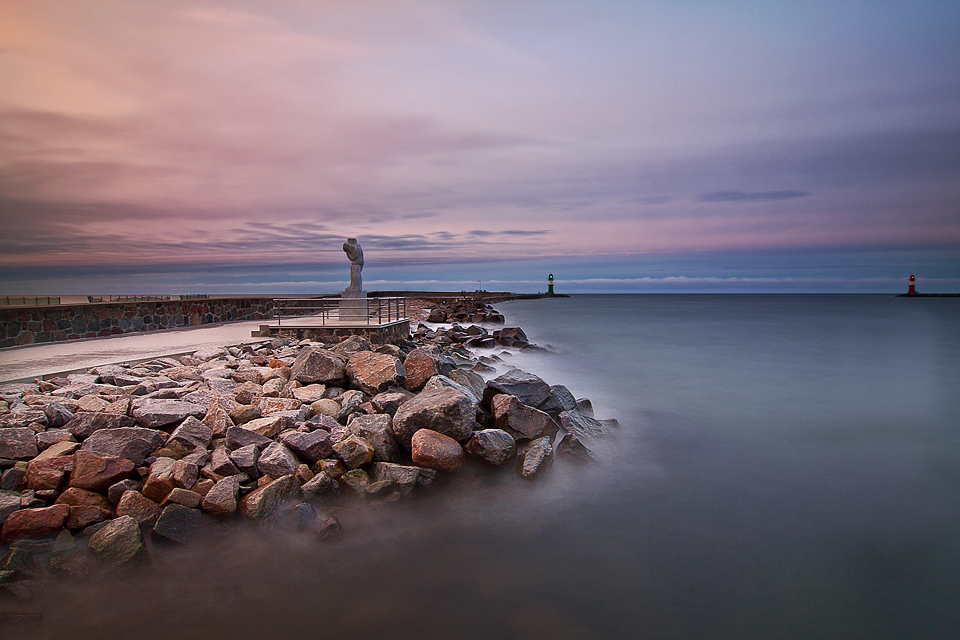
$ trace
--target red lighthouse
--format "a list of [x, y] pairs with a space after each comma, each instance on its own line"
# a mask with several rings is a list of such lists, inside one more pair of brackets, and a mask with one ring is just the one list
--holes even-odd
[[912, 273], [909, 278], [909, 285], [908, 294], [915, 294], [917, 293], [915, 289], [915, 277]]

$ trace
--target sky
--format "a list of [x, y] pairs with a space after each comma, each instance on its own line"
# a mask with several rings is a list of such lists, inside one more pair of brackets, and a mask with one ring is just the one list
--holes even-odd
[[355, 236], [365, 250], [365, 288], [540, 291], [554, 272], [558, 291], [579, 292], [898, 292], [915, 272], [920, 291], [960, 291], [960, 2], [593, 1], [295, 0], [212, 2], [201, 0], [0, 0], [0, 295], [131, 293], [331, 293], [347, 285], [350, 267], [340, 245]]

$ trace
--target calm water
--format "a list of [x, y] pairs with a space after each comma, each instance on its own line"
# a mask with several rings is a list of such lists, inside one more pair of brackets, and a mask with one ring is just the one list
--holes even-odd
[[603, 463], [587, 470], [559, 465], [537, 485], [498, 477], [467, 476], [400, 506], [339, 512], [347, 537], [340, 545], [320, 546], [307, 535], [282, 535], [252, 528], [239, 530], [225, 544], [165, 554], [151, 571], [98, 579], [92, 585], [56, 587], [41, 604], [44, 620], [34, 631], [47, 637], [129, 633], [139, 638], [301, 637], [549, 638], [956, 638], [960, 631], [960, 300], [854, 296], [593, 296], [504, 303], [497, 306], [535, 342], [555, 346], [556, 355], [512, 355], [511, 362], [592, 399], [599, 417], [618, 417], [623, 428], [598, 450]]

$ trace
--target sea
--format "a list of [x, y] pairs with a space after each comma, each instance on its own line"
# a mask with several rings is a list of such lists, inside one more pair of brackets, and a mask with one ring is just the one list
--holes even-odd
[[579, 466], [559, 458], [549, 474], [531, 483], [508, 474], [473, 471], [441, 481], [414, 499], [374, 507], [334, 509], [343, 526], [343, 542], [322, 545], [310, 534], [239, 525], [225, 541], [157, 553], [152, 567], [51, 586], [33, 605], [40, 616], [27, 631], [40, 637], [241, 638], [695, 639], [960, 638], [960, 298], [909, 299], [883, 295], [589, 295], [499, 303], [496, 308], [548, 352], [485, 351], [502, 359], [501, 370], [514, 365], [591, 400], [597, 417], [619, 420], [607, 437], [592, 444], [597, 463]]

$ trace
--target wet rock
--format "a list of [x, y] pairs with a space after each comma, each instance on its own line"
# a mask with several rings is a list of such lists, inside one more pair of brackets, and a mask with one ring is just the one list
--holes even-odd
[[178, 504], [169, 504], [164, 508], [153, 528], [153, 533], [158, 536], [181, 544], [186, 544], [210, 533], [216, 524], [211, 518], [199, 510]]
[[190, 416], [183, 421], [171, 434], [167, 441], [168, 446], [172, 443], [177, 443], [190, 450], [198, 448], [206, 448], [209, 444], [213, 436], [213, 431], [199, 420], [196, 417]]
[[556, 450], [558, 455], [571, 459], [578, 462], [595, 462], [596, 460], [591, 450], [579, 440], [577, 436], [572, 433], [567, 433], [557, 445]]
[[97, 561], [89, 549], [74, 548], [55, 552], [48, 558], [47, 568], [50, 573], [70, 578], [77, 581], [83, 581], [96, 574], [98, 569]]
[[344, 361], [329, 351], [313, 347], [308, 347], [300, 351], [290, 369], [291, 378], [305, 385], [314, 383], [335, 384], [343, 381], [345, 372]]
[[312, 470], [316, 473], [325, 473], [335, 479], [339, 478], [342, 474], [346, 472], [346, 468], [340, 459], [332, 458], [322, 460], [315, 464]]
[[132, 417], [143, 427], [155, 429], [180, 422], [191, 416], [199, 419], [205, 416], [206, 409], [198, 405], [178, 400], [146, 400], [137, 403], [131, 410]]
[[245, 517], [255, 520], [264, 520], [277, 511], [284, 501], [298, 497], [300, 492], [300, 486], [293, 475], [289, 475], [278, 478], [272, 482], [251, 492], [241, 499], [239, 512]]
[[531, 441], [522, 455], [521, 462], [520, 475], [525, 478], [529, 479], [533, 479], [542, 475], [548, 471], [552, 466], [554, 456], [554, 452], [550, 437], [545, 436]]
[[469, 397], [475, 404], [479, 404], [479, 400], [480, 396], [476, 395], [471, 388], [460, 383], [445, 375], [435, 375], [424, 385], [423, 392], [431, 391], [447, 387], [452, 388]]
[[513, 437], [508, 433], [500, 429], [487, 429], [485, 430], [475, 431], [465, 447], [466, 452], [483, 460], [487, 463], [494, 466], [501, 466], [516, 456], [516, 445]]
[[265, 448], [260, 455], [257, 464], [258, 469], [262, 474], [277, 478], [282, 476], [294, 474], [299, 466], [299, 462], [292, 452], [283, 444], [278, 442], [274, 442]]
[[482, 376], [475, 372], [463, 369], [455, 369], [448, 373], [449, 379], [468, 389], [472, 392], [479, 402], [482, 397], [484, 388], [485, 382]]
[[580, 441], [587, 441], [604, 437], [604, 430], [603, 426], [599, 421], [592, 417], [585, 415], [579, 410], [565, 411], [560, 414], [561, 425], [569, 433], [574, 435]]
[[333, 452], [333, 444], [330, 433], [321, 429], [319, 429], [306, 433], [297, 431], [284, 433], [279, 440], [300, 458], [312, 464], [319, 460], [330, 456]]
[[519, 347], [529, 344], [528, 339], [522, 329], [518, 328], [504, 328], [494, 332], [493, 337], [498, 344], [508, 347]]
[[302, 486], [302, 491], [305, 496], [315, 498], [331, 495], [336, 495], [339, 491], [340, 486], [336, 479], [323, 471], [314, 475], [314, 477]]
[[167, 437], [165, 433], [151, 429], [136, 427], [126, 427], [124, 428], [110, 428], [97, 431], [84, 441], [81, 450], [91, 451], [128, 459], [137, 466], [141, 466], [147, 456], [162, 445]]
[[127, 516], [133, 518], [136, 522], [152, 528], [160, 515], [161, 511], [160, 505], [156, 502], [148, 498], [136, 490], [129, 490], [124, 492], [117, 506], [116, 512], [117, 516]]
[[55, 504], [65, 504], [69, 506], [90, 506], [100, 508], [112, 515], [113, 507], [105, 497], [98, 493], [74, 487], [70, 487], [62, 492], [55, 502]]
[[349, 432], [363, 439], [373, 447], [374, 451], [373, 461], [382, 462], [397, 462], [400, 455], [400, 448], [394, 436], [392, 426], [392, 420], [389, 415], [383, 414], [365, 415], [355, 414], [347, 426]]
[[131, 461], [111, 455], [82, 450], [74, 453], [74, 464], [69, 483], [71, 487], [97, 492], [104, 491], [112, 485], [130, 477], [134, 472], [135, 466]]
[[486, 382], [482, 399], [483, 407], [490, 407], [493, 397], [499, 394], [505, 394], [514, 396], [522, 403], [530, 407], [537, 408], [547, 401], [551, 394], [549, 385], [537, 376], [517, 369], [512, 369], [504, 374]]
[[12, 512], [4, 521], [0, 538], [5, 542], [21, 538], [28, 538], [51, 535], [57, 533], [62, 529], [70, 511], [70, 506], [61, 504], [43, 508], [34, 508], [22, 509]]
[[20, 463], [24, 466], [15, 466], [8, 469], [4, 472], [0, 481], [0, 490], [17, 491], [26, 488], [26, 482], [27, 468], [26, 464]]
[[370, 462], [373, 458], [375, 451], [373, 446], [364, 439], [358, 436], [352, 434], [334, 445], [333, 449], [349, 469], [354, 469]]
[[389, 463], [382, 463], [378, 462], [371, 465], [371, 473], [375, 482], [395, 485], [402, 495], [409, 495], [416, 486], [427, 486], [436, 478], [436, 471], [433, 469]]
[[0, 458], [4, 458], [12, 460], [28, 460], [34, 458], [38, 453], [36, 438], [36, 433], [33, 429], [26, 427], [8, 427], [4, 428], [0, 428]]
[[320, 524], [316, 530], [316, 535], [320, 541], [324, 543], [337, 542], [342, 540], [343, 535], [341, 523], [334, 516], [329, 516], [322, 519]]
[[429, 379], [434, 376], [440, 374], [440, 368], [438, 360], [434, 354], [429, 350], [424, 348], [418, 348], [409, 352], [403, 362], [403, 366], [406, 372], [406, 377], [405, 388], [413, 392], [420, 391]]
[[212, 515], [217, 516], [227, 516], [236, 512], [238, 507], [238, 499], [240, 482], [238, 476], [230, 476], [219, 481], [206, 493], [201, 503], [201, 508]]
[[445, 435], [429, 429], [420, 429], [413, 436], [411, 440], [411, 453], [414, 464], [425, 467], [452, 472], [456, 472], [463, 466], [465, 459], [463, 448], [456, 440]]
[[535, 439], [547, 435], [554, 436], [558, 430], [558, 425], [547, 413], [521, 403], [519, 399], [512, 395], [498, 394], [491, 400], [491, 406], [495, 427], [509, 432], [517, 439]]
[[420, 429], [428, 429], [438, 432], [461, 442], [468, 440], [475, 426], [477, 406], [472, 398], [450, 386], [421, 393], [401, 406], [397, 411], [393, 421], [393, 430], [396, 440], [409, 451], [413, 434]]
[[84, 505], [79, 506], [71, 506], [69, 514], [64, 525], [67, 529], [74, 530], [84, 529], [94, 524], [106, 521], [113, 517], [113, 510], [105, 510], [99, 507]]
[[128, 516], [121, 516], [108, 523], [89, 538], [88, 547], [94, 554], [100, 562], [108, 566], [117, 567], [148, 559], [147, 551], [144, 545], [139, 525], [136, 520]]

